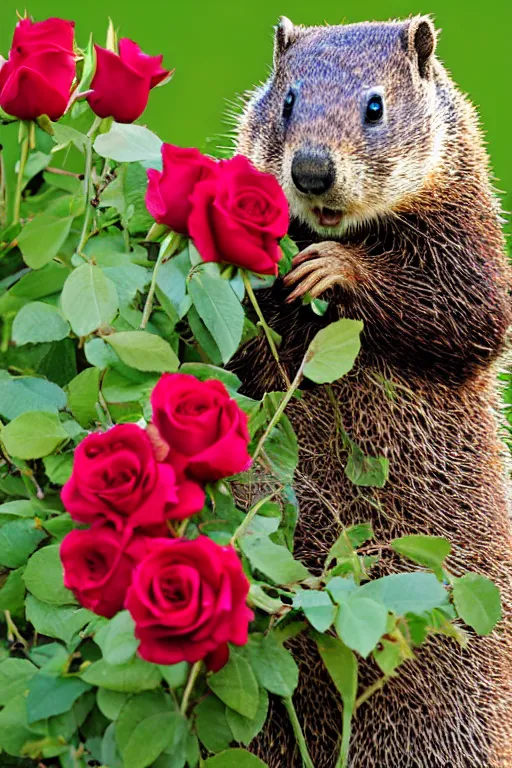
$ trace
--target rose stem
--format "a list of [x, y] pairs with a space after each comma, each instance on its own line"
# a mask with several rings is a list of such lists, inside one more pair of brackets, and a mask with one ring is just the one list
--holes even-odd
[[301, 755], [304, 768], [314, 768], [314, 765], [309, 754], [307, 746], [295, 708], [291, 697], [283, 697], [282, 700], [287, 711]]
[[88, 140], [85, 144], [85, 157], [84, 190], [85, 216], [80, 239], [77, 249], [77, 253], [86, 260], [88, 260], [83, 251], [83, 249], [89, 237], [89, 232], [92, 214], [91, 198], [93, 193], [92, 174], [93, 150], [93, 143], [95, 135], [101, 123], [101, 118], [96, 117], [90, 129], [87, 134]]
[[24, 173], [25, 167], [29, 152], [30, 123], [24, 120], [20, 125], [20, 139], [21, 149], [14, 203], [13, 225], [19, 223]]
[[148, 294], [146, 300], [139, 328], [144, 329], [148, 322], [152, 311], [156, 286], [157, 273], [163, 261], [168, 259], [174, 254], [178, 247], [180, 242], [180, 235], [172, 232], [161, 244], [157, 260], [155, 264]]
[[289, 385], [288, 389], [270, 421], [264, 433], [260, 439], [253, 455], [253, 460], [256, 460], [260, 453], [266, 440], [281, 417], [284, 411], [295, 391], [298, 387], [303, 377], [303, 369], [306, 361], [305, 357], [292, 383]]
[[281, 364], [275, 342], [272, 336], [272, 331], [266, 322], [252, 287], [249, 276], [246, 270], [241, 270], [242, 278], [250, 301], [258, 317], [260, 324], [264, 331], [272, 354], [278, 365], [280, 371], [288, 388], [290, 385], [290, 381], [288, 376]]
[[236, 542], [245, 532], [253, 518], [262, 506], [269, 501], [283, 489], [279, 488], [278, 490], [267, 496], [259, 500], [251, 509], [247, 514], [244, 519], [235, 531], [230, 541], [230, 543], [233, 547]]
[[200, 660], [194, 664], [191, 670], [186, 686], [180, 708], [180, 712], [185, 715], [188, 707], [190, 696], [198, 676], [201, 670], [202, 666], [202, 661]]

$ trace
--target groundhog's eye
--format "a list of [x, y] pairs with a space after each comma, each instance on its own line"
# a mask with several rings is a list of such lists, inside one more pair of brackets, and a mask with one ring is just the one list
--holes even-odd
[[374, 123], [379, 122], [382, 118], [384, 114], [384, 108], [382, 96], [378, 94], [373, 94], [370, 98], [367, 104], [365, 117], [367, 122]]
[[292, 114], [295, 101], [295, 94], [293, 90], [290, 90], [286, 96], [284, 101], [283, 110], [283, 117], [285, 120], [289, 120]]

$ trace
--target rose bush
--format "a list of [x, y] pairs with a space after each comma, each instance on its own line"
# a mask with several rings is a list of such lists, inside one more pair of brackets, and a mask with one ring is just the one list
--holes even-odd
[[[478, 574], [453, 575], [445, 567], [451, 544], [441, 537], [415, 536], [367, 545], [373, 534], [369, 523], [335, 531], [338, 537], [315, 576], [293, 555], [294, 532], [299, 513], [294, 487], [299, 445], [285, 410], [305, 376], [317, 383], [333, 381], [352, 367], [359, 348], [360, 321], [343, 319], [325, 326], [313, 339], [291, 382], [279, 359], [279, 337], [267, 324], [257, 300], [258, 288], [272, 284], [276, 269], [285, 274], [297, 249], [285, 234], [289, 217], [286, 201], [275, 179], [254, 169], [244, 157], [214, 160], [194, 150], [170, 147], [144, 126], [120, 125], [102, 115], [129, 123], [143, 111], [152, 87], [167, 78], [159, 57], [145, 56], [134, 42], [121, 40], [117, 56], [112, 24], [107, 49], [73, 46], [73, 23], [54, 19], [36, 23], [24, 18], [17, 27], [9, 59], [0, 72], [1, 113], [0, 262], [0, 762], [83, 768], [94, 764], [120, 768], [204, 768], [264, 764], [244, 751], [265, 725], [270, 695], [280, 698], [290, 717], [303, 764], [312, 765], [293, 699], [300, 671], [285, 642], [298, 633], [308, 633], [343, 696], [343, 728], [337, 765], [347, 766], [351, 714], [360, 702], [382, 687], [433, 633], [466, 641], [454, 618], [462, 619], [481, 635], [491, 632], [500, 614], [499, 590]], [[229, 365], [245, 343], [268, 344], [284, 386], [256, 400], [239, 391], [244, 385]], [[387, 481], [388, 459], [365, 455], [340, 425], [333, 425], [346, 456], [345, 474], [370, 496]], [[371, 581], [378, 552], [390, 550], [415, 562], [415, 570]], [[357, 656], [369, 659], [383, 674], [370, 689], [357, 691]], [[81, 173], [67, 160], [83, 157]], [[310, 304], [321, 315], [327, 303]]]
[[92, 93], [86, 98], [94, 113], [102, 118], [113, 117], [118, 123], [131, 123], [139, 118], [147, 106], [150, 90], [160, 84], [170, 76], [171, 72], [161, 67], [163, 56], [150, 56], [142, 52], [139, 46], [134, 41], [122, 37], [119, 41], [119, 55], [95, 44], [95, 48], [97, 65], [91, 85]]
[[219, 667], [219, 656], [227, 662], [227, 642], [240, 646], [245, 645], [248, 638], [248, 625], [254, 615], [246, 605], [249, 583], [241, 568], [240, 561], [233, 548], [219, 546], [204, 535], [192, 541], [156, 539], [151, 542], [151, 552], [137, 568], [125, 603], [135, 622], [135, 635], [140, 640], [139, 653], [144, 658], [157, 664], [174, 664], [182, 661], [195, 662], [214, 654], [214, 666]]
[[64, 113], [68, 104], [76, 69], [73, 45], [75, 24], [55, 17], [38, 23], [26, 18], [20, 20], [16, 26], [8, 59], [0, 69], [0, 105], [6, 113], [22, 120], [33, 120], [45, 113], [52, 120], [58, 120]]

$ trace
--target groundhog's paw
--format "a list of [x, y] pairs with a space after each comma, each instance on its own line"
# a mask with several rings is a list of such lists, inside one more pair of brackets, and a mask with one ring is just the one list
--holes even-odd
[[333, 286], [345, 282], [346, 278], [346, 273], [343, 256], [344, 250], [339, 243], [328, 241], [311, 245], [296, 256], [292, 262], [292, 271], [285, 276], [284, 283], [286, 287], [294, 287], [294, 289], [286, 300], [289, 303], [309, 292], [312, 298], [316, 298]]

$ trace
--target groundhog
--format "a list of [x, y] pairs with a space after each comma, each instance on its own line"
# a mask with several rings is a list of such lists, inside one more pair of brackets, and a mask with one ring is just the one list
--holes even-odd
[[[483, 768], [512, 766], [512, 688], [511, 549], [503, 449], [498, 437], [496, 373], [511, 318], [508, 274], [497, 198], [494, 192], [476, 112], [435, 56], [436, 32], [429, 17], [408, 20], [305, 28], [283, 18], [277, 27], [273, 71], [268, 81], [250, 94], [240, 119], [237, 150], [280, 181], [289, 201], [294, 235], [301, 249], [288, 276], [258, 295], [267, 321], [282, 336], [280, 360], [289, 377], [295, 374], [309, 341], [322, 324], [344, 317], [364, 320], [362, 347], [355, 369], [334, 385], [311, 387], [288, 409], [301, 446], [297, 485], [300, 507], [295, 553], [317, 574], [342, 526], [371, 520], [379, 543], [407, 534], [443, 535], [454, 548], [447, 564], [456, 575], [470, 570], [486, 575], [501, 587], [505, 618], [488, 638], [472, 636], [466, 650], [446, 637], [434, 637], [385, 686], [357, 710], [350, 750], [350, 768]], [[294, 700], [316, 768], [336, 765], [341, 724], [339, 698], [310, 640], [299, 640], [294, 647], [302, 678]], [[252, 748], [273, 768], [302, 765], [286, 716], [276, 700], [266, 729]], [[345, 453], [338, 423], [367, 455], [388, 457], [391, 476], [383, 489], [357, 488], [344, 474]], [[282, 376], [263, 340], [252, 340], [236, 362], [250, 395], [284, 387]], [[327, 314], [320, 319], [299, 299], [306, 294], [328, 300]], [[361, 692], [382, 674], [371, 663], [360, 663]], [[410, 567], [383, 551], [380, 573]]]

